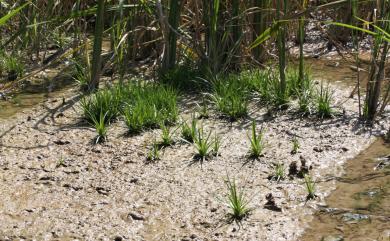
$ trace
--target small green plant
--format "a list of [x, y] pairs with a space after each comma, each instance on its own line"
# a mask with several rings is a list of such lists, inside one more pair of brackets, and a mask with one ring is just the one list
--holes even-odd
[[274, 170], [273, 179], [275, 179], [278, 183], [281, 179], [282, 181], [285, 177], [285, 168], [283, 164], [279, 163], [278, 162], [275, 166]]
[[250, 137], [248, 134], [248, 137], [250, 141], [250, 156], [254, 158], [258, 158], [261, 155], [264, 148], [263, 131], [262, 131], [258, 134], [257, 135], [256, 128], [256, 124], [254, 120], [252, 123], [252, 128]]
[[7, 77], [9, 81], [13, 81], [13, 80], [17, 79], [17, 77], [22, 75], [24, 70], [24, 66], [20, 60], [17, 57], [4, 55], [2, 58], [3, 66], [3, 67], [8, 73], [8, 77]]
[[105, 113], [104, 116], [105, 116], [104, 120], [105, 124], [108, 124], [118, 116], [120, 111], [120, 101], [111, 89], [107, 89], [99, 91], [91, 96], [81, 99], [80, 104], [85, 118], [90, 124], [95, 124], [95, 120], [99, 120], [101, 116], [101, 113]]
[[196, 149], [197, 149], [197, 155], [203, 162], [207, 156], [209, 156], [213, 144], [212, 141], [210, 141], [211, 132], [210, 131], [207, 135], [204, 131], [202, 126], [201, 128], [198, 129], [196, 137], [194, 140], [194, 144]]
[[299, 142], [297, 138], [294, 138], [292, 141], [292, 147], [291, 154], [296, 154], [298, 151], [300, 147], [300, 146]]
[[221, 144], [221, 138], [217, 135], [216, 131], [214, 137], [213, 141], [213, 145], [212, 152], [214, 156], [218, 156], [219, 155], [219, 151]]
[[213, 94], [211, 94], [211, 99], [215, 104], [218, 110], [233, 120], [246, 116], [248, 112], [248, 108], [249, 86], [238, 78], [238, 76], [233, 75], [225, 78], [216, 79], [213, 83]]
[[197, 119], [192, 116], [191, 122], [190, 126], [187, 122], [183, 122], [181, 125], [181, 134], [183, 138], [187, 141], [192, 143], [194, 140], [196, 136], [197, 132]]
[[164, 146], [169, 146], [173, 144], [174, 143], [172, 135], [173, 135], [173, 132], [171, 132], [171, 128], [168, 126], [164, 124], [161, 124], [160, 127], [162, 131], [161, 136], [161, 140], [160, 145], [166, 147]]
[[154, 141], [149, 151], [148, 150], [147, 159], [149, 161], [156, 161], [160, 159], [160, 149], [159, 144], [155, 141]]
[[332, 93], [328, 85], [326, 88], [323, 85], [323, 83], [321, 83], [320, 89], [319, 93], [317, 97], [317, 112], [319, 117], [322, 118], [330, 118], [332, 115], [332, 110], [331, 106], [332, 98]]
[[95, 144], [102, 143], [106, 141], [107, 139], [107, 128], [105, 118], [106, 120], [107, 111], [104, 115], [101, 111], [99, 118], [100, 119], [95, 119], [95, 117], [91, 117], [93, 118], [93, 124], [97, 133], [97, 135], [95, 139]]
[[197, 108], [198, 118], [201, 119], [205, 119], [209, 118], [209, 112], [208, 105], [207, 101], [205, 97], [202, 98], [202, 103], [199, 105], [197, 102]]
[[230, 215], [233, 220], [240, 221], [246, 216], [249, 214], [250, 210], [248, 206], [249, 202], [245, 195], [243, 190], [239, 191], [237, 187], [234, 178], [232, 181], [228, 178], [226, 182], [228, 190], [227, 197], [227, 204], [230, 209]]
[[315, 182], [313, 181], [311, 176], [309, 175], [304, 175], [305, 185], [308, 195], [307, 193], [307, 200], [316, 198], [315, 189]]
[[58, 160], [56, 166], [58, 168], [62, 166], [65, 166], [65, 159], [61, 156]]

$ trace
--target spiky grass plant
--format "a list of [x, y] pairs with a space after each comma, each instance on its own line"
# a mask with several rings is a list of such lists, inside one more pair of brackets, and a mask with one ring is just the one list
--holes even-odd
[[125, 122], [128, 129], [129, 133], [140, 133], [144, 128], [148, 128], [153, 127], [157, 124], [159, 120], [155, 106], [140, 98], [133, 106], [129, 105], [123, 112]]
[[192, 143], [196, 137], [197, 131], [197, 120], [193, 114], [191, 121], [191, 124], [188, 124], [188, 123], [184, 121], [181, 125], [181, 134], [184, 140], [185, 140]]
[[203, 127], [201, 127], [197, 130], [197, 134], [195, 139], [194, 140], [194, 144], [197, 151], [197, 157], [203, 161], [209, 156], [212, 149], [213, 144], [211, 140], [210, 141], [211, 132], [207, 133], [203, 130]]
[[218, 110], [233, 120], [246, 116], [248, 112], [248, 97], [249, 95], [248, 86], [244, 84], [237, 76], [233, 75], [224, 78], [220, 78], [212, 82], [213, 88], [213, 93], [211, 97], [216, 106]]
[[281, 179], [282, 181], [285, 177], [285, 169], [284, 164], [278, 163], [277, 163], [274, 168], [273, 180], [274, 178], [278, 183]]
[[106, 121], [105, 121], [107, 113], [105, 113], [101, 112], [98, 120], [93, 115], [92, 118], [94, 119], [92, 119], [94, 127], [97, 133], [97, 135], [95, 139], [95, 144], [97, 144], [105, 142], [107, 139], [107, 128]]
[[297, 138], [294, 138], [292, 141], [292, 147], [291, 154], [296, 154], [298, 151], [300, 147], [300, 146], [299, 142]]
[[163, 124], [161, 124], [160, 127], [162, 131], [161, 134], [161, 139], [160, 146], [162, 146], [164, 147], [172, 145], [174, 142], [173, 137], [173, 133], [175, 132], [171, 131], [171, 130], [170, 126]]
[[120, 102], [124, 103], [123, 113], [125, 121], [130, 133], [138, 133], [147, 128], [155, 128], [162, 124], [172, 124], [176, 122], [178, 116], [177, 99], [177, 93], [173, 89], [162, 86], [144, 84], [146, 85], [138, 84], [134, 84], [116, 89], [117, 95], [121, 96], [122, 101]]
[[203, 96], [202, 99], [202, 103], [200, 104], [197, 103], [197, 108], [198, 118], [201, 119], [205, 119], [209, 118], [209, 111], [207, 99]]
[[118, 116], [120, 109], [119, 107], [120, 105], [119, 99], [114, 94], [111, 89], [106, 89], [98, 92], [88, 97], [84, 97], [80, 102], [84, 117], [88, 122], [93, 123], [101, 117], [101, 113], [105, 113], [104, 116], [105, 116], [104, 120], [105, 124], [109, 124], [112, 120]]
[[249, 201], [245, 195], [244, 191], [242, 190], [238, 190], [235, 180], [231, 180], [228, 178], [226, 182], [228, 190], [227, 197], [227, 204], [230, 210], [230, 215], [233, 220], [237, 221], [241, 221], [244, 217], [248, 215], [250, 211], [249, 205]]
[[152, 145], [150, 149], [147, 154], [147, 160], [150, 161], [156, 161], [160, 159], [160, 149], [159, 142], [158, 144], [156, 140], [152, 143]]
[[311, 176], [306, 174], [305, 176], [304, 174], [304, 181], [306, 190], [308, 194], [307, 195], [307, 200], [311, 199], [315, 199], [316, 197], [316, 191], [315, 187], [316, 185]]
[[324, 88], [323, 83], [321, 83], [320, 89], [317, 98], [317, 113], [320, 118], [328, 118], [332, 117], [332, 110], [331, 106], [332, 98], [332, 92], [329, 86], [325, 87]]
[[261, 155], [264, 148], [264, 144], [263, 135], [264, 135], [263, 130], [258, 134], [256, 131], [256, 122], [254, 121], [252, 122], [251, 135], [248, 135], [248, 137], [250, 141], [250, 156], [253, 158], [257, 158]]
[[217, 134], [215, 131], [213, 142], [212, 153], [214, 156], [218, 156], [219, 155], [219, 151], [221, 144], [221, 137], [217, 135]]

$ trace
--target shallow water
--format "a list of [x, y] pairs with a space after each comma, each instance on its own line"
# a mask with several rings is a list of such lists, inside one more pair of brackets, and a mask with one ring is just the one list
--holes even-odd
[[345, 164], [346, 174], [337, 180], [336, 189], [326, 199], [327, 206], [323, 208], [315, 214], [314, 219], [310, 222], [310, 226], [301, 240], [305, 241], [326, 240], [348, 240], [390, 240], [390, 165], [377, 167], [379, 163], [390, 162], [390, 144], [386, 144], [381, 140], [377, 140], [371, 146], [356, 157]]
[[61, 73], [55, 70], [49, 70], [45, 72], [45, 78], [36, 78], [33, 80], [26, 82], [19, 92], [15, 93], [6, 101], [0, 99], [0, 119], [6, 119], [11, 117], [17, 113], [22, 111], [33, 107], [42, 103], [51, 97], [61, 97], [65, 91], [74, 86], [74, 82], [72, 78], [67, 74]]

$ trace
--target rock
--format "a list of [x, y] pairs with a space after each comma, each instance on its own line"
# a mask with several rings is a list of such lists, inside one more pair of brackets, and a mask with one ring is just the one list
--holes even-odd
[[313, 151], [318, 152], [323, 152], [323, 149], [319, 147], [315, 147], [314, 146]]
[[57, 140], [53, 142], [58, 145], [66, 145], [71, 143], [68, 141], [61, 140]]
[[217, 208], [211, 208], [210, 211], [212, 212], [216, 212], [217, 210]]
[[195, 234], [191, 234], [190, 237], [192, 239], [196, 239], [197, 237], [197, 235]]
[[298, 170], [297, 163], [298, 162], [294, 161], [290, 163], [289, 168], [289, 176], [294, 176], [298, 174]]
[[120, 236], [116, 236], [114, 239], [114, 241], [121, 241], [124, 239]]
[[266, 199], [267, 201], [265, 205], [264, 204], [264, 208], [274, 211], [281, 212], [282, 210], [281, 208], [277, 206], [273, 196], [272, 193], [270, 193], [266, 195]]
[[109, 190], [106, 189], [102, 187], [96, 187], [96, 191], [100, 194], [104, 195], [108, 195], [109, 194]]
[[368, 215], [360, 214], [349, 213], [345, 213], [344, 215], [343, 213], [342, 220], [345, 222], [356, 222], [369, 219], [369, 216]]
[[129, 215], [132, 219], [137, 221], [141, 221], [145, 220], [145, 217], [143, 216], [139, 213], [134, 212], [130, 212]]
[[342, 241], [344, 240], [343, 236], [339, 235], [332, 235], [324, 237], [320, 240], [323, 241]]

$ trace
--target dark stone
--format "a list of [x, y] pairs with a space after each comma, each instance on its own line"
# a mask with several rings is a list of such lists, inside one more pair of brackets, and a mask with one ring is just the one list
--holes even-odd
[[313, 150], [316, 152], [323, 152], [323, 149], [318, 147], [314, 147]]
[[282, 210], [281, 208], [277, 206], [273, 196], [272, 193], [270, 193], [266, 195], [266, 199], [267, 201], [265, 205], [264, 204], [264, 208], [274, 211], [281, 212]]
[[298, 170], [297, 163], [298, 162], [294, 161], [290, 163], [289, 168], [289, 173], [288, 175], [292, 177], [292, 176], [296, 176], [298, 174]]
[[130, 212], [129, 215], [132, 219], [137, 221], [141, 221], [145, 220], [144, 216], [143, 216], [139, 213], [134, 212]]
[[53, 142], [58, 145], [66, 145], [71, 143], [68, 141], [61, 140], [57, 140]]
[[117, 235], [114, 239], [114, 241], [121, 241], [124, 239], [122, 237], [118, 236]]

